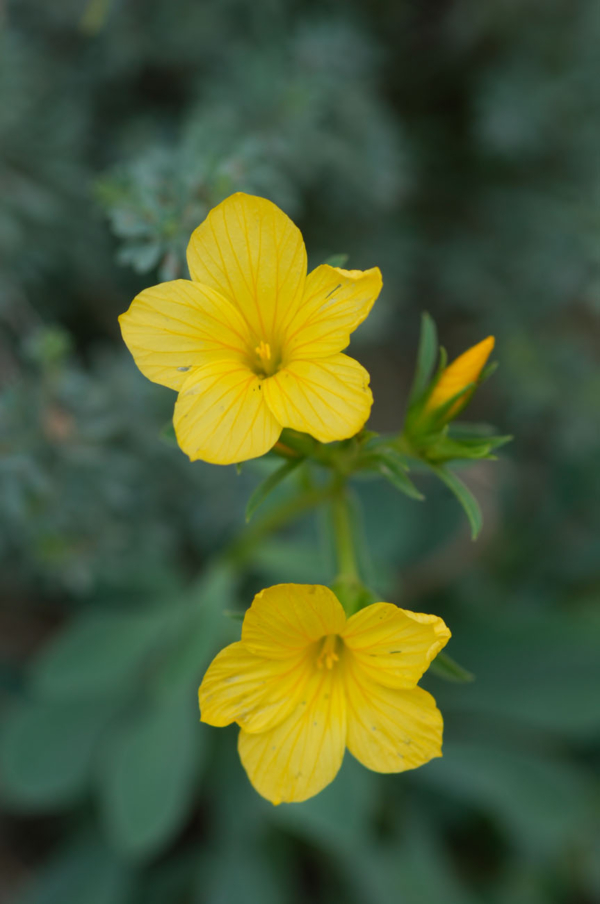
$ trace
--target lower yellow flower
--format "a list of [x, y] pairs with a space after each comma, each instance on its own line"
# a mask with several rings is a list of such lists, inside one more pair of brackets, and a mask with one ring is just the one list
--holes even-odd
[[241, 641], [224, 648], [213, 660], [198, 691], [202, 721], [218, 727], [237, 722], [241, 728], [238, 747], [241, 760], [255, 789], [274, 804], [303, 801], [315, 795], [334, 779], [341, 765], [345, 747], [367, 768], [387, 774], [415, 768], [441, 755], [443, 720], [432, 696], [415, 685], [451, 635], [444, 622], [436, 616], [410, 612], [387, 603], [374, 603], [348, 618], [334, 593], [322, 585], [281, 584], [262, 591], [256, 596], [244, 619]]

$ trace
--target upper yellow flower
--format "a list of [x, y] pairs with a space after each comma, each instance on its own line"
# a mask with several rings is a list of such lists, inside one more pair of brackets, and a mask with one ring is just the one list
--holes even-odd
[[192, 280], [177, 280], [146, 289], [136, 297], [128, 311], [119, 318], [123, 337], [141, 371], [151, 380], [179, 391], [173, 419], [178, 443], [191, 460], [199, 459], [226, 465], [262, 455], [275, 445], [284, 426], [308, 433], [324, 443], [347, 438], [360, 431], [369, 416], [372, 400], [367, 370], [341, 352], [348, 344], [351, 332], [366, 318], [383, 285], [379, 268], [352, 272], [322, 264], [307, 275], [306, 251], [300, 231], [276, 205], [262, 198], [237, 192], [214, 209], [192, 235], [186, 256]]
[[[494, 347], [495, 341], [493, 336], [490, 336], [469, 349], [457, 358], [447, 367], [442, 372], [425, 406], [425, 411], [430, 412], [442, 406], [468, 385], [477, 382]], [[461, 396], [445, 416], [449, 419], [455, 415], [469, 400]]]
[[243, 622], [242, 640], [227, 647], [214, 658], [198, 691], [202, 721], [218, 727], [237, 722], [241, 728], [238, 747], [241, 760], [255, 789], [272, 803], [305, 801], [331, 782], [341, 766], [345, 747], [367, 768], [380, 772], [399, 772], [420, 766], [441, 753], [443, 721], [432, 696], [416, 685], [434, 657], [446, 645], [451, 633], [441, 619], [435, 616], [410, 612], [387, 603], [373, 603], [348, 619], [337, 597], [325, 586], [286, 584], [264, 590], [256, 596]]

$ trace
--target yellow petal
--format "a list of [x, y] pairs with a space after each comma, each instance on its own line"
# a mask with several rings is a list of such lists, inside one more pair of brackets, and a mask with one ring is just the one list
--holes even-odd
[[313, 673], [300, 702], [288, 718], [270, 730], [257, 734], [251, 734], [242, 729], [239, 736], [238, 747], [241, 760], [250, 780], [258, 793], [274, 804], [303, 801], [315, 795], [334, 779], [342, 763], [346, 736], [346, 709], [339, 669], [323, 669]]
[[245, 366], [235, 361], [223, 360], [210, 363], [191, 372], [181, 390], [175, 406], [174, 427], [179, 445], [192, 461], [199, 459], [216, 464], [230, 464], [261, 456], [273, 447], [280, 434], [281, 428], [265, 402], [262, 381]]
[[370, 680], [350, 655], [344, 656], [342, 669], [346, 696], [348, 729], [346, 743], [353, 756], [369, 769], [383, 773], [399, 772], [418, 767], [435, 757], [441, 756], [443, 720], [432, 696], [419, 687], [407, 690], [392, 689]]
[[236, 305], [248, 323], [256, 338], [256, 344], [261, 341], [274, 345], [278, 330], [276, 326], [296, 308], [302, 297], [306, 275], [306, 252], [301, 233], [291, 220], [274, 204], [266, 199], [237, 192], [228, 198], [210, 212], [206, 219], [193, 233], [187, 251], [188, 264], [192, 279], [216, 289]]
[[317, 585], [281, 584], [264, 590], [257, 594], [246, 614], [242, 629], [242, 641], [252, 653], [272, 659], [286, 659], [301, 652], [320, 638], [328, 635], [339, 634], [343, 631], [346, 621], [344, 610], [334, 593], [328, 587]]
[[[492, 335], [481, 342], [469, 349], [451, 363], [442, 373], [426, 404], [426, 410], [431, 411], [439, 407], [448, 401], [466, 386], [477, 381], [494, 347], [495, 341]], [[464, 404], [460, 398], [448, 414], [451, 415]]]
[[207, 670], [199, 690], [199, 701], [202, 721], [214, 726], [221, 727], [236, 721], [248, 732], [260, 732], [272, 727], [287, 717], [299, 702], [314, 666], [306, 655], [283, 660], [270, 660], [251, 654], [243, 643], [237, 642], [228, 646], [217, 655]]
[[350, 271], [323, 265], [318, 267], [308, 275], [301, 305], [289, 324], [285, 328], [283, 340], [283, 353], [285, 361], [329, 356], [341, 351], [349, 344], [351, 334], [368, 315], [381, 290], [382, 279], [379, 267], [364, 271], [354, 270]]
[[342, 634], [345, 644], [352, 652], [357, 662], [372, 679], [390, 688], [410, 688], [415, 686], [437, 653], [446, 645], [451, 635], [443, 620], [435, 616], [403, 610], [389, 603], [375, 603], [361, 610], [350, 618]]
[[130, 307], [119, 319], [124, 340], [142, 373], [153, 381], [177, 390], [182, 387], [190, 370], [216, 358], [244, 359], [250, 348], [251, 339], [247, 325], [235, 307], [221, 295], [210, 288], [179, 279], [146, 289], [135, 298]]
[[282, 426], [308, 433], [323, 443], [345, 439], [354, 435], [363, 427], [369, 416], [373, 400], [369, 384], [369, 374], [358, 362], [342, 353], [325, 358], [320, 358], [314, 361], [293, 361], [272, 377], [265, 381], [265, 396], [272, 412]]

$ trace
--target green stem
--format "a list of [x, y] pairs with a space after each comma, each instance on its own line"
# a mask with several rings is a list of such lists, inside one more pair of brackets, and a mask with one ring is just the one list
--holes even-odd
[[347, 491], [342, 484], [333, 497], [332, 504], [332, 517], [334, 538], [338, 572], [337, 581], [348, 582], [360, 582], [359, 572], [356, 558], [351, 513]]
[[345, 485], [339, 481], [332, 499], [332, 522], [338, 572], [332, 588], [340, 601], [347, 615], [350, 616], [373, 601], [373, 596], [361, 581], [357, 560], [353, 524], [353, 517], [350, 500]]

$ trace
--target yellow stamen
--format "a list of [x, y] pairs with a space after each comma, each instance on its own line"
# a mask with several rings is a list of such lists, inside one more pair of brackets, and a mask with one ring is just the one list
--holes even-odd
[[260, 345], [255, 348], [255, 352], [263, 363], [271, 360], [271, 349], [269, 344], [264, 342], [264, 340], [261, 340]]
[[325, 667], [329, 670], [333, 668], [335, 662], [339, 661], [339, 657], [336, 651], [338, 636], [334, 634], [333, 634], [324, 637], [321, 649], [317, 659], [317, 666], [320, 670]]

